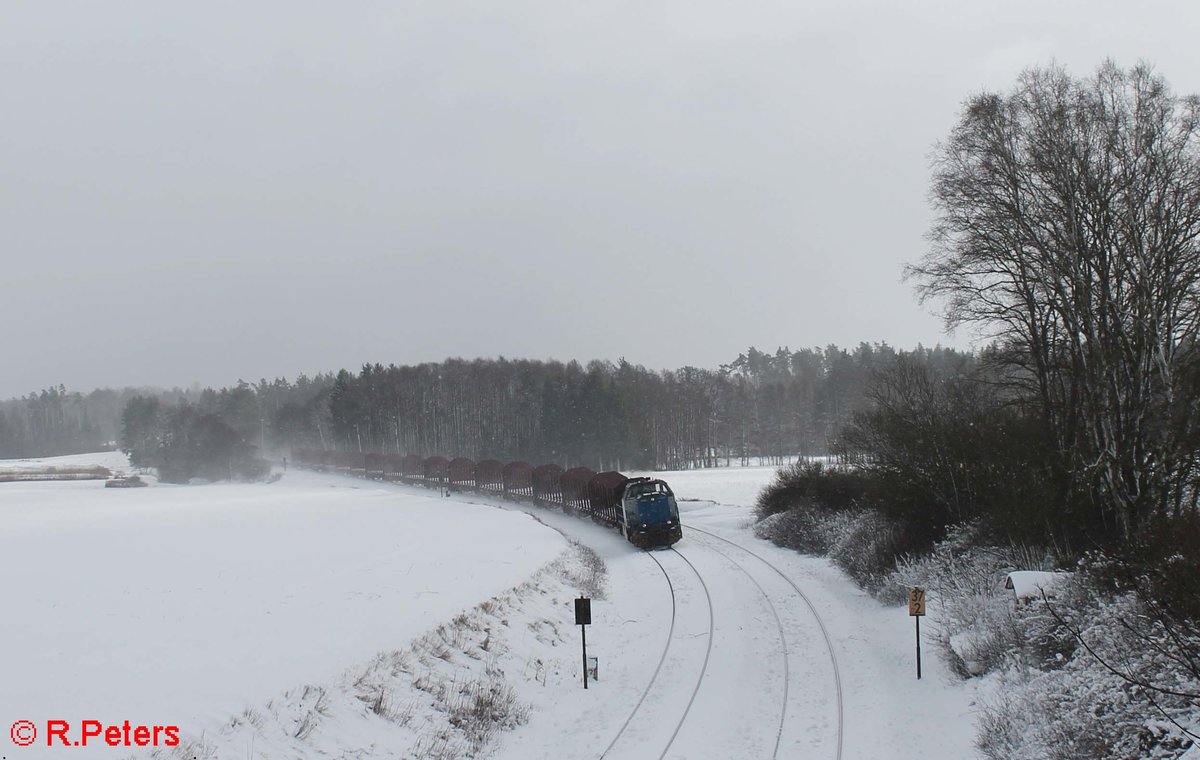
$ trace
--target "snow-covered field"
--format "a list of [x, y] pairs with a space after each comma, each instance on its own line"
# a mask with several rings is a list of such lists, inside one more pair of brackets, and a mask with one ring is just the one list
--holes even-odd
[[[199, 733], [288, 688], [331, 680], [343, 669], [415, 637], [474, 604], [515, 585], [563, 551], [565, 540], [525, 515], [352, 481], [292, 471], [280, 483], [105, 489], [102, 482], [4, 484], [0, 491], [0, 574], [7, 580], [8, 602], [0, 629], [1, 674], [7, 686], [0, 691], [0, 721], [94, 720], [180, 726], [185, 733]], [[11, 751], [11, 757], [84, 757], [82, 749], [42, 755], [35, 746]], [[107, 747], [94, 755], [117, 756]]]
[[[826, 562], [778, 549], [752, 537], [747, 529], [754, 497], [775, 471], [764, 467], [664, 473], [680, 497], [686, 536], [674, 552], [639, 553], [610, 530], [564, 515], [471, 497], [440, 498], [431, 491], [292, 470], [274, 484], [103, 489], [101, 482], [0, 484], [0, 560], [10, 597], [0, 634], [6, 688], [0, 691], [0, 727], [27, 718], [44, 734], [46, 720], [179, 725], [185, 743], [172, 758], [448, 757], [468, 746], [471, 717], [506, 724], [512, 729], [475, 738], [482, 753], [507, 758], [635, 758], [676, 757], [732, 758], [856, 758], [972, 758], [971, 688], [952, 679], [928, 652], [923, 681], [914, 678], [912, 621], [902, 608], [881, 608]], [[588, 654], [599, 658], [600, 680], [582, 690], [578, 628], [572, 626], [571, 601], [581, 590], [595, 596]], [[94, 745], [48, 750], [41, 735], [32, 747], [4, 746], [6, 758], [128, 757], [133, 750]], [[608, 572], [599, 574], [568, 538], [595, 552]], [[120, 454], [86, 457], [86, 462], [122, 469]]]

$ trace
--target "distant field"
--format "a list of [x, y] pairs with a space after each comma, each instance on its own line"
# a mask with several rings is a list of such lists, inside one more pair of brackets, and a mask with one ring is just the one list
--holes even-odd
[[0, 460], [0, 482], [71, 481], [103, 480], [115, 475], [125, 475], [131, 471], [127, 457], [120, 452], [97, 452], [93, 453], [55, 457]]
[[106, 479], [112, 476], [112, 471], [105, 467], [100, 466], [84, 467], [51, 467], [37, 468], [0, 468], [0, 482], [55, 481], [94, 480]]

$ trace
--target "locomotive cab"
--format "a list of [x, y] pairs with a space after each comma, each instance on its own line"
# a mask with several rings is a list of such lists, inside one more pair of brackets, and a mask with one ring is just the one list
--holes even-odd
[[622, 502], [624, 523], [628, 540], [642, 549], [660, 546], [670, 546], [682, 538], [677, 501], [669, 486], [662, 480], [640, 477], [630, 479], [625, 486]]

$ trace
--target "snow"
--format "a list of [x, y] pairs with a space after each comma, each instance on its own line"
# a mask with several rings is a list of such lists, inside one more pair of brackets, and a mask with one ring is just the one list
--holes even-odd
[[53, 467], [89, 467], [100, 466], [109, 468], [115, 474], [119, 471], [123, 473], [132, 471], [126, 456], [120, 452], [100, 452], [94, 453], [57, 457], [12, 459], [8, 460], [0, 460], [0, 471], [31, 471], [42, 470]]
[[1043, 591], [1050, 594], [1055, 587], [1071, 577], [1071, 573], [1063, 572], [1035, 571], [1015, 571], [1008, 574], [1005, 583], [1005, 588], [1013, 590], [1015, 597], [1019, 600], [1033, 598], [1040, 598]]
[[[486, 751], [496, 758], [595, 758], [609, 745], [646, 689], [671, 631], [669, 585], [654, 560], [666, 566], [679, 603], [668, 656], [629, 729], [606, 758], [656, 758], [679, 727], [668, 758], [771, 757], [778, 738], [778, 757], [835, 757], [839, 740], [835, 657], [842, 689], [842, 758], [973, 758], [973, 684], [960, 682], [927, 649], [922, 680], [915, 679], [913, 623], [904, 606], [882, 607], [828, 562], [775, 547], [753, 537], [748, 528], [757, 491], [774, 476], [774, 467], [658, 472], [679, 495], [685, 538], [674, 552], [637, 552], [614, 531], [562, 514], [470, 495], [442, 498], [421, 489], [292, 470], [278, 483], [105, 490], [101, 482], [0, 484], [0, 563], [13, 595], [0, 635], [6, 688], [0, 696], [0, 721], [21, 718], [178, 723], [189, 741], [202, 739], [217, 749], [206, 757], [418, 757], [435, 727], [447, 725], [430, 696], [438, 689], [407, 682], [440, 677], [456, 689], [487, 674], [503, 678], [530, 713], [527, 721], [489, 741]], [[587, 654], [599, 658], [600, 680], [582, 690], [579, 637], [570, 602], [585, 587], [564, 535], [596, 552], [608, 570], [603, 590], [595, 594]], [[368, 681], [415, 716], [389, 724], [365, 706], [360, 691]], [[320, 726], [308, 734], [286, 722], [303, 713], [309, 683], [329, 696]], [[786, 580], [736, 546], [748, 548], [773, 564], [804, 592], [820, 616], [820, 623]], [[438, 657], [421, 657], [438, 626], [455, 645]], [[87, 747], [68, 753], [72, 757], [127, 757], [130, 750]], [[376, 663], [402, 659], [414, 659], [409, 675]], [[60, 756], [29, 748], [5, 753], [20, 758]]]
[[771, 466], [735, 467], [709, 469], [634, 473], [638, 475], [650, 475], [666, 480], [681, 500], [693, 500], [708, 501], [730, 507], [747, 518], [751, 517], [750, 512], [761, 489], [773, 479], [778, 468]]
[[[435, 496], [294, 471], [275, 484], [162, 486], [133, 490], [104, 489], [102, 482], [12, 483], [0, 485], [0, 574], [8, 580], [10, 597], [0, 638], [1, 670], [9, 687], [0, 691], [0, 717], [174, 724], [188, 732], [297, 685], [328, 681], [348, 665], [412, 638], [479, 601], [519, 583], [565, 548], [563, 537], [522, 514], [439, 499]], [[21, 758], [42, 756], [30, 747]], [[113, 757], [107, 747], [95, 756]]]

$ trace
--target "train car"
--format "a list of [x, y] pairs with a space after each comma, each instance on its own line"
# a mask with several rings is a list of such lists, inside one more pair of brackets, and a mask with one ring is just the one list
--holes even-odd
[[459, 457], [451, 460], [447, 468], [447, 477], [450, 490], [457, 491], [467, 489], [474, 489], [476, 485], [476, 463], [469, 458]]
[[562, 497], [562, 507], [566, 513], [584, 512], [589, 508], [588, 485], [596, 473], [587, 467], [577, 467], [565, 471], [560, 478], [560, 490]]
[[405, 455], [307, 449], [294, 449], [291, 457], [298, 466], [403, 482], [414, 485], [474, 491], [561, 509], [567, 513], [585, 515], [600, 523], [617, 528], [633, 545], [646, 549], [672, 545], [682, 539], [677, 500], [665, 481], [648, 477], [630, 478], [617, 471], [596, 473], [582, 466], [564, 471], [559, 465], [549, 464], [534, 467], [523, 460], [504, 464], [492, 458], [475, 462], [467, 458], [423, 457], [413, 454]]
[[629, 478], [617, 471], [606, 471], [594, 475], [588, 483], [588, 514], [596, 521], [624, 530], [620, 517], [622, 500], [625, 486]]

